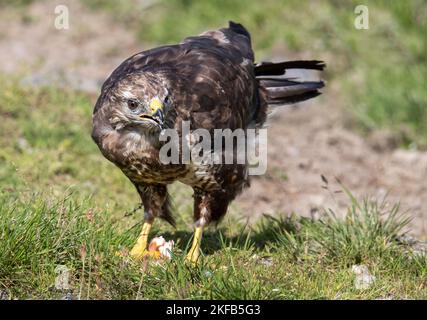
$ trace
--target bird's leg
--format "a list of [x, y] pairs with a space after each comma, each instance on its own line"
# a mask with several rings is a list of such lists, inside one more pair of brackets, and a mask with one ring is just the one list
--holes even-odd
[[156, 217], [161, 217], [164, 210], [164, 206], [167, 198], [167, 192], [166, 187], [162, 186], [144, 185], [136, 185], [137, 190], [140, 195], [144, 208], [144, 223], [140, 234], [135, 245], [130, 252], [130, 255], [136, 260], [140, 260], [147, 256], [158, 258], [160, 254], [157, 252], [150, 252], [147, 247], [148, 243], [148, 236], [155, 218]]
[[197, 226], [194, 233], [192, 245], [186, 257], [187, 260], [194, 264], [197, 263], [200, 253], [200, 248], [203, 230], [203, 226]]
[[186, 260], [190, 262], [194, 265], [196, 264], [199, 258], [201, 249], [200, 249], [203, 231], [204, 227], [208, 222], [210, 218], [210, 208], [209, 197], [199, 190], [195, 190], [194, 195], [194, 214], [195, 226], [196, 226], [193, 238], [192, 245], [186, 256]]
[[145, 220], [140, 234], [137, 240], [137, 241], [130, 252], [130, 255], [136, 260], [140, 260], [144, 257], [150, 255], [149, 251], [147, 250], [148, 238], [148, 237], [154, 218], [150, 218]]
[[205, 226], [209, 224], [212, 221], [218, 221], [227, 211], [229, 200], [229, 195], [225, 192], [221, 191], [217, 192], [207, 192], [194, 188], [194, 218], [196, 226], [193, 239], [192, 245], [186, 257], [192, 264], [196, 264], [200, 255], [200, 248], [203, 230]]

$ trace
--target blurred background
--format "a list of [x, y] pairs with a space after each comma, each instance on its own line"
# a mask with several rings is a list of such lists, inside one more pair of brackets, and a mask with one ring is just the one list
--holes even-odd
[[[102, 83], [119, 63], [136, 52], [163, 44], [177, 43], [187, 36], [226, 26], [230, 20], [242, 23], [251, 33], [256, 60], [318, 59], [327, 62], [327, 69], [322, 76], [327, 82], [323, 95], [316, 99], [294, 107], [284, 107], [273, 116], [269, 125], [269, 154], [267, 175], [253, 178], [252, 185], [233, 205], [232, 212], [236, 217], [255, 219], [263, 214], [298, 214], [315, 217], [324, 207], [343, 211], [348, 202], [335, 181], [335, 176], [356, 195], [384, 199], [389, 203], [401, 202], [401, 208], [413, 218], [412, 233], [421, 239], [427, 236], [427, 36], [427, 3], [423, 0], [401, 1], [309, 1], [163, 0], [115, 1], [111, 0], [61, 1], [0, 0], [0, 196], [4, 199], [22, 200], [36, 193], [46, 199], [54, 199], [70, 193], [77, 198], [90, 198], [95, 205], [116, 212], [119, 217], [136, 206], [139, 200], [132, 186], [117, 168], [104, 159], [90, 137], [92, 110]], [[192, 203], [189, 190], [173, 185], [177, 212], [190, 212]], [[369, 10], [369, 29], [359, 31], [355, 26], [355, 6], [365, 4]], [[69, 11], [69, 29], [55, 29], [56, 5], [65, 5]], [[324, 189], [321, 174], [329, 181], [329, 190]]]

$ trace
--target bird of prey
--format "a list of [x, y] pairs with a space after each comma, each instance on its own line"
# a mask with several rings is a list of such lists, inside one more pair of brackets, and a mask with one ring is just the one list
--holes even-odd
[[192, 130], [203, 128], [212, 132], [216, 129], [237, 129], [260, 128], [266, 120], [269, 110], [276, 105], [290, 104], [313, 98], [321, 93], [317, 90], [324, 86], [323, 81], [300, 81], [285, 76], [287, 68], [323, 70], [324, 63], [316, 60], [304, 61], [266, 62], [255, 65], [250, 33], [240, 24], [230, 21], [228, 28], [205, 32], [197, 36], [185, 38], [180, 44], [162, 46], [135, 54], [126, 60], [116, 68], [102, 86], [101, 93], [94, 108], [92, 137], [105, 157], [119, 167], [135, 186], [144, 206], [144, 222], [140, 236], [130, 253], [133, 258], [140, 259], [150, 254], [147, 249], [147, 242], [150, 229], [155, 218], [161, 218], [174, 225], [167, 186], [175, 181], [181, 181], [194, 189], [194, 213], [195, 229], [191, 247], [186, 258], [195, 264], [199, 257], [203, 228], [211, 222], [218, 222], [226, 213], [230, 202], [249, 184], [248, 163], [217, 164], [185, 163], [164, 164], [159, 157], [159, 151], [163, 143], [159, 137], [164, 128], [176, 129], [182, 135], [182, 122], [188, 121]]

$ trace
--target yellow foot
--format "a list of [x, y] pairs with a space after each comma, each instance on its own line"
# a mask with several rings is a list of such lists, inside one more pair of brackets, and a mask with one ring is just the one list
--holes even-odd
[[186, 258], [187, 261], [194, 265], [197, 264], [200, 254], [199, 249], [198, 247], [197, 250], [191, 250], [187, 253]]
[[143, 225], [142, 230], [138, 239], [136, 243], [130, 252], [130, 255], [133, 259], [137, 260], [141, 260], [145, 257], [150, 256], [150, 257], [154, 257], [157, 255], [153, 252], [151, 252], [147, 250], [147, 241], [149, 232], [151, 228], [151, 223], [147, 222], [146, 221]]
[[200, 247], [203, 230], [203, 227], [197, 227], [194, 234], [192, 246], [189, 251], [185, 259], [194, 265], [197, 264], [200, 254]]
[[135, 248], [135, 247], [131, 250], [130, 255], [134, 260], [138, 261], [142, 260], [146, 258], [150, 258], [159, 259], [160, 257], [160, 253], [156, 251], [149, 251], [146, 249], [144, 249], [140, 250], [139, 248]]

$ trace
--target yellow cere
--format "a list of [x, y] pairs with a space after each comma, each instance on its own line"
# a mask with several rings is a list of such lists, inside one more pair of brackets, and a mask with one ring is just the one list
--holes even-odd
[[163, 108], [163, 104], [160, 99], [156, 97], [157, 98], [153, 98], [150, 103], [150, 108], [152, 113], [155, 113], [158, 109], [162, 109]]

